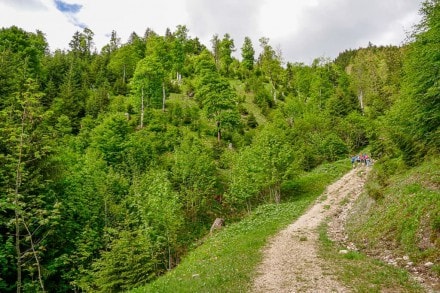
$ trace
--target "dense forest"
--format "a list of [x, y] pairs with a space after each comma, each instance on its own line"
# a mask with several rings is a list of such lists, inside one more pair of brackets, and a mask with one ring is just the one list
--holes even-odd
[[[236, 221], [260, 204], [285, 201], [298, 194], [291, 182], [295, 177], [324, 163], [350, 157], [368, 147], [373, 158], [378, 162], [400, 157], [407, 166], [416, 166], [428, 157], [437, 156], [440, 148], [440, 4], [438, 0], [428, 0], [421, 7], [422, 20], [403, 46], [373, 46], [344, 51], [334, 60], [316, 58], [311, 65], [285, 62], [281, 52], [272, 48], [269, 38], [261, 38], [256, 45], [247, 37], [239, 50], [229, 34], [212, 36], [210, 49], [189, 36], [189, 29], [182, 25], [161, 35], [148, 28], [143, 36], [133, 33], [125, 44], [114, 31], [109, 42], [98, 52], [93, 43], [93, 31], [87, 28], [74, 34], [67, 50], [50, 52], [43, 31], [29, 32], [14, 26], [0, 30], [0, 292], [50, 292], [93, 291], [116, 292], [147, 283], [176, 266], [181, 258], [206, 234], [215, 218], [222, 217], [228, 222]], [[260, 47], [261, 54], [256, 55], [255, 45]]]

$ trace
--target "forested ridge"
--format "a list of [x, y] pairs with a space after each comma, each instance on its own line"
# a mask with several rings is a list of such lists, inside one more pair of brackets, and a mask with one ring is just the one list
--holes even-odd
[[[281, 53], [273, 48], [269, 38], [261, 38], [256, 45], [247, 37], [239, 49], [229, 34], [212, 36], [210, 49], [190, 36], [188, 28], [182, 25], [161, 35], [148, 28], [143, 36], [133, 33], [125, 44], [114, 31], [109, 42], [98, 52], [93, 43], [93, 31], [87, 28], [74, 34], [67, 50], [50, 52], [43, 32], [28, 32], [18, 27], [0, 28], [0, 292], [54, 292], [89, 291], [118, 292], [148, 283], [177, 265], [182, 257], [207, 235], [214, 219], [220, 217], [232, 223], [261, 204], [284, 202], [299, 195], [294, 179], [322, 164], [349, 157], [366, 149], [379, 165], [398, 159], [407, 168], [418, 166], [427, 159], [437, 158], [440, 147], [440, 4], [438, 0], [428, 0], [421, 7], [422, 20], [403, 46], [370, 46], [341, 52], [335, 60], [318, 58], [310, 65], [286, 62]], [[388, 173], [382, 170], [374, 175], [380, 184], [385, 184]], [[439, 233], [439, 218], [431, 218], [434, 233]], [[377, 189], [370, 188], [371, 196], [381, 196]], [[233, 56], [234, 51], [239, 52], [240, 60]], [[256, 54], [255, 46], [259, 46], [261, 53]]]

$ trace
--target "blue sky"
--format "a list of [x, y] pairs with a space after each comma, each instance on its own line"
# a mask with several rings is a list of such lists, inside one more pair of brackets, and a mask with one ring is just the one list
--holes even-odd
[[422, 0], [163, 0], [157, 1], [143, 0], [0, 0], [0, 27], [18, 26], [28, 31], [42, 30], [45, 34], [51, 49], [66, 49], [74, 33], [87, 27], [94, 32], [94, 41], [98, 52], [108, 41], [111, 33], [114, 29], [124, 43], [133, 31], [142, 36], [148, 27], [163, 35], [167, 27], [174, 30], [177, 25], [186, 25], [192, 37], [198, 37], [205, 45], [210, 46], [209, 41], [214, 34], [223, 35], [228, 32], [234, 40], [238, 56], [245, 36], [250, 36], [258, 53], [259, 38], [268, 37], [272, 46], [280, 50], [285, 61], [310, 63], [317, 57], [335, 58], [340, 51], [368, 46], [369, 41], [376, 45], [401, 45], [405, 40], [407, 34], [420, 19], [418, 12]]
[[81, 10], [82, 6], [83, 5], [77, 4], [71, 4], [64, 2], [60, 0], [54, 0], [55, 5], [58, 10], [64, 13], [75, 14], [79, 12]]

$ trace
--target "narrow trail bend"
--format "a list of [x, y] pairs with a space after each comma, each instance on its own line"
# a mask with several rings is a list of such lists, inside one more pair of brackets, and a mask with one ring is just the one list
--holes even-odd
[[[252, 291], [257, 293], [262, 292], [350, 292], [350, 290], [341, 285], [329, 272], [324, 261], [318, 257], [318, 227], [327, 217], [346, 212], [353, 201], [359, 196], [363, 189], [367, 174], [370, 168], [360, 167], [353, 169], [336, 182], [329, 186], [308, 211], [293, 223], [272, 238], [263, 252], [263, 260], [257, 269], [257, 276], [254, 280]], [[337, 234], [339, 228], [335, 224], [329, 228]]]

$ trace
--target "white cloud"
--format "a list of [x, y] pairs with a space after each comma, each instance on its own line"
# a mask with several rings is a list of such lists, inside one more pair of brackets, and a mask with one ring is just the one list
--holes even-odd
[[68, 47], [68, 43], [73, 33], [77, 30], [61, 12], [57, 10], [51, 0], [31, 1], [22, 1], [21, 5], [8, 5], [10, 1], [4, 1], [0, 1], [0, 27], [9, 27], [15, 25], [27, 31], [34, 32], [38, 30], [42, 31], [46, 36], [46, 38], [52, 50], [59, 48], [64, 49]]
[[74, 2], [84, 6], [78, 14], [78, 19], [87, 25], [95, 34], [95, 42], [99, 49], [109, 41], [109, 36], [112, 30], [115, 30], [124, 43], [132, 32], [135, 32], [142, 37], [147, 28], [151, 28], [158, 34], [164, 34], [167, 27], [173, 30], [178, 24], [184, 24], [187, 20], [187, 16], [184, 7], [184, 3], [180, 1], [167, 0], [155, 1], [135, 1], [131, 0], [127, 1], [89, 0], [79, 0]]
[[52, 50], [57, 48], [66, 49], [75, 31], [82, 30], [77, 24], [84, 24], [94, 32], [94, 41], [98, 50], [108, 43], [111, 31], [115, 30], [124, 43], [133, 31], [142, 37], [147, 27], [163, 35], [167, 27], [173, 31], [178, 24], [187, 25], [191, 37], [199, 37], [204, 44], [210, 47], [209, 41], [214, 34], [223, 35], [228, 32], [234, 40], [238, 57], [245, 36], [250, 36], [257, 52], [259, 48], [258, 38], [268, 37], [272, 46], [281, 48], [285, 61], [310, 63], [314, 58], [324, 56], [334, 58], [340, 51], [367, 45], [369, 41], [378, 45], [400, 45], [405, 39], [405, 32], [410, 31], [412, 25], [420, 20], [417, 13], [421, 0], [257, 0], [162, 0], [158, 1], [148, 0], [64, 0], [65, 3], [82, 5], [79, 12], [67, 15], [57, 10], [53, 0], [0, 0], [0, 28], [15, 25], [29, 31], [41, 30], [46, 36]]

